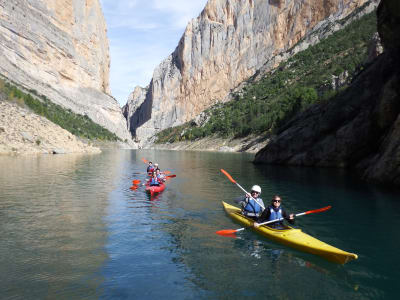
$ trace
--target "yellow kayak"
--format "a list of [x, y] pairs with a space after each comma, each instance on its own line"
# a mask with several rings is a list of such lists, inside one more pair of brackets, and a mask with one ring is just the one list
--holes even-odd
[[[288, 226], [287, 229], [280, 230], [271, 228], [265, 225], [263, 225], [257, 228], [252, 227], [252, 229], [266, 237], [280, 243], [298, 250], [314, 254], [322, 257], [334, 263], [344, 264], [354, 259], [358, 258], [357, 254], [347, 252], [332, 246], [321, 241], [301, 231], [301, 229], [296, 229]], [[225, 210], [230, 217], [246, 226], [253, 226], [254, 221], [242, 215], [240, 209], [222, 201]]]

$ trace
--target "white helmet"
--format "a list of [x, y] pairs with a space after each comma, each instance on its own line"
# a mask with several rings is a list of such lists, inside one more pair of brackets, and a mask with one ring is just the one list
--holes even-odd
[[158, 165], [158, 163], [156, 163], [153, 165], [157, 167]]
[[251, 189], [251, 191], [254, 191], [259, 193], [260, 195], [261, 193], [261, 187], [257, 185], [254, 185]]

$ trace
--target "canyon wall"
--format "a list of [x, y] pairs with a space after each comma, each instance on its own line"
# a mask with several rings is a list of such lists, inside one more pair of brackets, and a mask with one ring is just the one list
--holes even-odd
[[355, 10], [367, 3], [375, 3], [378, 1], [356, 0], [328, 0], [322, 1], [300, 0], [209, 0], [199, 17], [189, 23], [175, 51], [156, 68], [145, 97], [141, 94], [139, 98], [131, 97], [127, 105], [138, 109], [125, 109], [132, 134], [143, 142], [157, 131], [189, 121], [202, 111], [220, 101], [226, 101], [228, 93], [260, 69], [269, 61], [268, 68], [276, 67], [282, 59], [272, 59], [289, 50], [306, 37], [309, 32], [323, 23], [343, 19]]
[[308, 166], [339, 167], [356, 170], [365, 180], [388, 185], [400, 186], [400, 37], [400, 2], [396, 0], [381, 0], [377, 11], [378, 23], [378, 31], [385, 51], [380, 55], [354, 80], [350, 86], [330, 102], [314, 106], [299, 115], [286, 124], [268, 144], [267, 146], [256, 154], [255, 163], [261, 163]]
[[99, 0], [0, 0], [0, 74], [29, 90], [35, 90], [52, 101], [79, 114], [86, 114], [94, 121], [116, 134], [122, 139], [131, 139], [127, 128], [126, 121], [116, 100], [110, 96], [109, 77], [110, 60], [106, 26]]

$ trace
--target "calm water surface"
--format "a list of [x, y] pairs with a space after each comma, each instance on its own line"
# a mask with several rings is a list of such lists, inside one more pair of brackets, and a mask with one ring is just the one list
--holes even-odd
[[[400, 290], [397, 280], [400, 276], [398, 254], [400, 247], [400, 193], [358, 182], [348, 174], [338, 170], [265, 166], [253, 166], [252, 155], [192, 152], [150, 151], [141, 150], [108, 152], [90, 156], [67, 155], [32, 157], [0, 157], [0, 299], [160, 299], [307, 299], [395, 299]], [[313, 236], [337, 247], [358, 254], [360, 258], [345, 265], [336, 265], [321, 258], [279, 245], [248, 230], [240, 233], [236, 239], [218, 236], [214, 231], [241, 227], [225, 215], [221, 205], [221, 199], [231, 203], [243, 193], [220, 172], [220, 168], [226, 169], [242, 186], [249, 189], [253, 183], [262, 186], [262, 197], [266, 203], [274, 194], [279, 193], [287, 210], [296, 213], [332, 204], [332, 209], [324, 213], [304, 216], [296, 220], [296, 227]], [[142, 187], [135, 191], [129, 189], [133, 179], [145, 180], [143, 157], [158, 162], [162, 168], [178, 176], [169, 180], [166, 191], [153, 199], [146, 195]]]

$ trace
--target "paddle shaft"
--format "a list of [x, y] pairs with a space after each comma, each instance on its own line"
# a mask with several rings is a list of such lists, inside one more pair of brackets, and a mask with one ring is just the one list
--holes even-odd
[[221, 172], [227, 176], [230, 181], [234, 183], [243, 191], [248, 195], [258, 204], [264, 209], [265, 209], [265, 206], [258, 202], [255, 198], [251, 196], [251, 194], [247, 192], [244, 188], [231, 177], [230, 174], [225, 171], [226, 170], [221, 169]]
[[[293, 215], [296, 217], [308, 214], [313, 213], [319, 212], [327, 210], [331, 208], [331, 206], [328, 206], [320, 209], [312, 210], [300, 213]], [[258, 223], [259, 226], [268, 224], [285, 220], [285, 218], [281, 218], [273, 220], [272, 220], [260, 223]], [[240, 228], [235, 231], [241, 231], [247, 228], [245, 226], [244, 228]]]
[[259, 202], [253, 197], [252, 197], [250, 193], [249, 193], [236, 182], [236, 185], [241, 189], [248, 195], [250, 195], [250, 199], [251, 198], [264, 209], [265, 209], [265, 206], [263, 205]]

